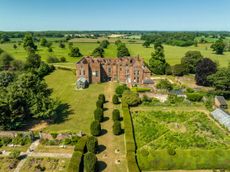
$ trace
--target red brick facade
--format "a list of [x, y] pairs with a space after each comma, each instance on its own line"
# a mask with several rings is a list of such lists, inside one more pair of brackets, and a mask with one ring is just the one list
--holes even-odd
[[144, 63], [143, 59], [139, 58], [128, 57], [112, 59], [106, 58], [83, 57], [80, 61], [76, 63], [76, 69], [77, 67], [76, 73], [77, 79], [81, 78], [82, 77], [86, 79], [89, 83], [97, 83], [111, 81], [116, 81], [130, 85], [133, 85], [138, 84], [136, 85], [143, 84], [144, 79], [149, 79], [151, 73]]

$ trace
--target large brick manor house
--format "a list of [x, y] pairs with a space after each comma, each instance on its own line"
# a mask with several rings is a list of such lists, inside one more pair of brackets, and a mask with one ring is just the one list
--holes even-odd
[[113, 58], [115, 59], [109, 58], [99, 58], [87, 57], [83, 57], [80, 61], [76, 63], [76, 68], [77, 68], [76, 72], [77, 80], [77, 86], [80, 88], [84, 87], [84, 83], [87, 82], [88, 84], [93, 83], [97, 83], [111, 81], [118, 81], [118, 82], [126, 84], [130, 86], [137, 84], [137, 85], [144, 84], [145, 80], [147, 82], [150, 78], [151, 71], [150, 73], [150, 71], [145, 64], [143, 59], [138, 57], [133, 57]]

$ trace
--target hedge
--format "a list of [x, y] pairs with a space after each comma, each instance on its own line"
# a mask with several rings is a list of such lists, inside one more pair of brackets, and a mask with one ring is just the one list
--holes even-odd
[[203, 94], [197, 93], [187, 93], [186, 95], [188, 100], [195, 102], [198, 102], [202, 100], [203, 96]]
[[180, 149], [176, 149], [176, 154], [174, 155], [169, 155], [168, 151], [166, 149], [162, 150], [151, 150], [141, 149], [137, 151], [138, 162], [140, 167], [143, 171], [164, 170], [174, 170], [179, 169], [183, 170], [212, 169], [230, 169], [230, 150], [228, 149], [212, 149], [208, 150], [200, 149], [185, 149], [187, 150]]
[[136, 147], [134, 137], [132, 121], [130, 114], [128, 105], [126, 103], [122, 103], [123, 119], [124, 120], [125, 136], [126, 154], [127, 161], [128, 165], [128, 171], [131, 172], [138, 172], [140, 171], [137, 163], [136, 156]]
[[82, 153], [84, 153], [86, 146], [87, 140], [88, 142], [88, 138], [89, 137], [85, 136], [80, 139], [79, 140], [76, 144], [74, 150], [74, 151], [78, 151]]
[[82, 171], [83, 168], [82, 163], [82, 159], [83, 153], [79, 151], [75, 151], [72, 156], [68, 166], [67, 172], [77, 172]]
[[150, 88], [138, 87], [133, 87], [132, 86], [131, 91], [138, 92], [148, 92], [152, 90]]

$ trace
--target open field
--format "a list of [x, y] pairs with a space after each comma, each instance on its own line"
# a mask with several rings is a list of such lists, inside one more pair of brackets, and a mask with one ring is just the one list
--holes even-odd
[[26, 162], [22, 168], [20, 172], [27, 172], [29, 171], [34, 172], [39, 171], [52, 172], [57, 171], [61, 172], [65, 172], [67, 169], [69, 161], [69, 159], [63, 159], [57, 158], [59, 159], [51, 158], [34, 158], [30, 157]]
[[45, 78], [47, 83], [49, 87], [53, 89], [53, 97], [59, 98], [63, 103], [67, 103], [69, 106], [70, 113], [66, 120], [57, 124], [49, 125], [46, 131], [58, 132], [62, 132], [73, 131], [77, 132], [82, 131], [89, 133], [90, 124], [93, 119], [93, 113], [96, 107], [95, 103], [100, 93], [103, 93], [105, 87], [107, 83], [99, 84], [91, 84], [89, 88], [84, 90], [75, 90], [75, 76], [73, 72], [64, 70], [56, 70]]
[[[180, 63], [180, 60], [188, 50], [196, 50], [202, 52], [203, 56], [211, 58], [213, 60], [218, 62], [220, 66], [226, 67], [230, 61], [230, 52], [225, 52], [224, 55], [215, 55], [210, 47], [210, 43], [206, 44], [199, 44], [198, 47], [191, 46], [189, 47], [183, 47], [164, 45], [165, 51], [165, 55], [166, 59], [169, 64], [174, 65]], [[52, 56], [61, 57], [65, 57], [68, 62], [71, 63], [77, 62], [81, 59], [79, 58], [68, 57], [69, 50], [67, 42], [66, 47], [62, 49], [58, 45], [58, 43], [53, 42], [52, 47], [54, 52], [48, 52], [48, 48], [44, 47], [38, 46], [38, 53], [42, 56], [42, 60], [46, 61], [47, 57]], [[153, 46], [147, 48], [143, 47], [141, 42], [134, 43], [129, 41], [129, 39], [125, 39], [126, 45], [130, 52], [131, 56], [140, 56], [144, 58], [147, 63], [153, 51]], [[91, 55], [94, 49], [99, 46], [96, 39], [83, 38], [79, 38], [73, 41], [73, 47], [79, 47], [80, 51], [84, 56]], [[4, 49], [6, 51], [16, 58], [16, 59], [25, 60], [27, 54], [22, 45], [21, 45], [16, 49], [13, 48], [13, 43], [6, 43], [4, 44], [0, 44], [0, 48]], [[105, 49], [104, 57], [116, 57], [117, 53], [117, 48], [115, 44], [111, 43], [107, 49]], [[117, 39], [111, 39], [108, 40], [113, 42]], [[104, 38], [99, 38], [98, 40], [102, 40]], [[140, 41], [139, 39], [135, 41]]]
[[230, 168], [228, 165], [222, 165], [224, 164], [228, 164], [230, 161], [228, 154], [230, 151], [230, 138], [228, 134], [218, 127], [213, 121], [209, 119], [205, 113], [199, 112], [179, 112], [168, 111], [166, 112], [158, 111], [139, 111], [132, 112], [137, 148], [137, 152], [138, 162], [142, 170], [156, 170], [179, 169], [202, 169], [225, 168]]
[[67, 146], [64, 148], [57, 146], [48, 146], [40, 144], [39, 145], [34, 152], [45, 153], [67, 153], [72, 154], [74, 151], [74, 146]]

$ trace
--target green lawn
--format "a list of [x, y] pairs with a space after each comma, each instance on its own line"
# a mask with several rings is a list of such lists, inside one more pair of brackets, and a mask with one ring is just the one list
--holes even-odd
[[99, 84], [91, 84], [89, 88], [84, 90], [75, 90], [75, 82], [76, 80], [74, 72], [63, 70], [56, 70], [45, 78], [45, 79], [49, 87], [53, 89], [53, 97], [60, 99], [63, 103], [67, 103], [70, 107], [71, 113], [65, 121], [61, 123], [49, 125], [46, 129], [47, 131], [58, 132], [63, 132], [72, 131], [77, 132], [81, 131], [89, 133], [90, 124], [93, 119], [93, 113], [96, 107], [96, 101], [100, 93], [103, 93], [107, 83]]

